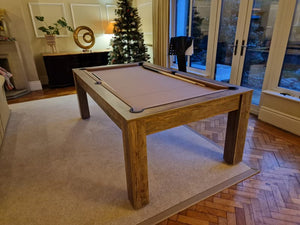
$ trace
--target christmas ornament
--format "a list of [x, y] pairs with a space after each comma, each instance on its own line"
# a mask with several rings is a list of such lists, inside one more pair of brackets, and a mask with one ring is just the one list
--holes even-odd
[[115, 64], [135, 62], [146, 61], [149, 59], [149, 55], [146, 53], [147, 49], [144, 43], [144, 37], [142, 33], [140, 33], [139, 28], [141, 26], [140, 22], [141, 20], [136, 9], [131, 6], [131, 0], [117, 0], [117, 9], [115, 12], [117, 17], [115, 20], [114, 32], [114, 36], [109, 44], [112, 46], [112, 51], [109, 55], [109, 64]]

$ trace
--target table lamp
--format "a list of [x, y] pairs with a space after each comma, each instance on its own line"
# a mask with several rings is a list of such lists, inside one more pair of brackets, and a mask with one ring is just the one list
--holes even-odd
[[105, 34], [113, 34], [113, 31], [115, 22], [114, 21], [110, 21], [107, 26], [105, 30]]
[[8, 29], [6, 25], [5, 19], [4, 18], [6, 15], [6, 10], [4, 9], [0, 9], [0, 40], [7, 40], [9, 36]]
[[4, 9], [0, 9], [0, 19], [3, 19], [6, 14], [6, 10]]

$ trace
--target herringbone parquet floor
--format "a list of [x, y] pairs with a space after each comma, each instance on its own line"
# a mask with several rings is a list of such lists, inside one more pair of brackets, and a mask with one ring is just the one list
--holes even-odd
[[[283, 131], [265, 123], [257, 120], [256, 116], [250, 116], [243, 161], [253, 168], [258, 168], [262, 171], [258, 174], [207, 199], [200, 202], [160, 223], [158, 225], [213, 225], [217, 224], [240, 225], [258, 225], [262, 224], [281, 225], [293, 225], [300, 224], [300, 137]], [[211, 139], [220, 145], [224, 144], [227, 115], [221, 115], [188, 125], [203, 135]]]
[[[261, 169], [260, 173], [211, 197], [200, 202], [158, 224], [159, 225], [213, 225], [218, 224], [223, 225], [258, 225], [262, 224], [281, 225], [293, 225], [300, 224], [300, 137], [281, 130], [258, 120], [256, 116], [250, 116], [245, 148], [244, 161], [251, 167]], [[190, 127], [221, 145], [224, 143], [226, 120], [226, 115], [221, 115], [190, 124]], [[75, 93], [74, 87], [69, 88], [55, 89], [45, 89], [42, 91], [37, 91], [20, 98], [7, 101], [13, 103], [58, 96]]]

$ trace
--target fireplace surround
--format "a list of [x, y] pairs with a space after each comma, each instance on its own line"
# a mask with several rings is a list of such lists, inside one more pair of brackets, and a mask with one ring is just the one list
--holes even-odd
[[0, 58], [4, 65], [0, 65], [8, 71], [13, 75], [12, 80], [13, 85], [14, 83], [15, 89], [10, 91], [6, 91], [6, 96], [8, 99], [11, 98], [15, 98], [23, 95], [28, 93], [29, 92], [28, 82], [26, 77], [26, 73], [24, 67], [23, 61], [19, 47], [18, 42], [16, 41], [0, 41]]

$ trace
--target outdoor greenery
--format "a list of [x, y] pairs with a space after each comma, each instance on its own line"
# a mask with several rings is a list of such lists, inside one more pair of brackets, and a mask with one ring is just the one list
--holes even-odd
[[191, 57], [191, 61], [194, 62], [199, 62], [203, 65], [205, 65], [206, 61], [207, 43], [207, 36], [205, 37], [202, 32], [201, 27], [204, 18], [201, 17], [196, 9], [196, 7], [193, 7], [193, 12], [191, 36], [193, 37], [194, 43], [194, 53]]

